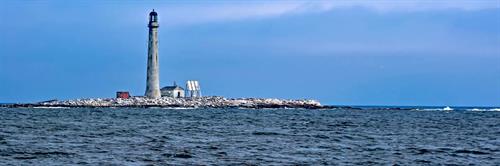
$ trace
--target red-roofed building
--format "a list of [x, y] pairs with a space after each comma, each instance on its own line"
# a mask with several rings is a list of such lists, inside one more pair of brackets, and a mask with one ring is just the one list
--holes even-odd
[[119, 98], [126, 99], [130, 98], [130, 96], [129, 92], [126, 92], [120, 91], [116, 93], [116, 98]]

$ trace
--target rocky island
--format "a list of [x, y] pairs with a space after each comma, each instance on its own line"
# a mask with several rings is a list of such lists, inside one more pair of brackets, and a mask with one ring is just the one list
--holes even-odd
[[64, 100], [53, 100], [35, 103], [25, 104], [4, 104], [3, 107], [89, 107], [93, 108], [106, 107], [121, 107], [144, 108], [156, 107], [169, 108], [253, 108], [257, 109], [266, 108], [292, 108], [315, 109], [321, 109], [334, 108], [331, 106], [324, 106], [315, 100], [308, 100], [304, 99], [298, 100], [274, 99], [264, 98], [227, 98], [215, 96], [210, 96], [208, 97], [184, 98], [160, 97], [162, 98], [131, 97], [127, 99], [117, 98], [92, 98], [86, 99]]
[[103, 107], [128, 107], [147, 108], [151, 107], [174, 108], [253, 108], [257, 109], [264, 108], [292, 108], [319, 109], [335, 108], [332, 106], [323, 106], [318, 101], [305, 99], [297, 100], [274, 99], [262, 98], [227, 98], [215, 96], [201, 97], [201, 89], [197, 80], [188, 80], [186, 84], [186, 90], [179, 86], [174, 81], [174, 86], [167, 86], [160, 89], [158, 50], [158, 34], [159, 24], [158, 13], [153, 10], [149, 13], [148, 28], [149, 32], [146, 80], [146, 90], [143, 96], [130, 97], [129, 91], [119, 91], [116, 98], [97, 98], [66, 100], [53, 100], [34, 103], [4, 104], [0, 104], [0, 107], [92, 107], [96, 108]]

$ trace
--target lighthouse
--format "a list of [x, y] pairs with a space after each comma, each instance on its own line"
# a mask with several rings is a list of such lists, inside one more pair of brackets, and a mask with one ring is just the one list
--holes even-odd
[[159, 82], [159, 75], [158, 52], [158, 29], [159, 25], [158, 20], [158, 14], [153, 10], [149, 15], [149, 21], [148, 25], [149, 31], [148, 52], [147, 67], [147, 76], [146, 89], [145, 96], [149, 98], [160, 98], [161, 96]]

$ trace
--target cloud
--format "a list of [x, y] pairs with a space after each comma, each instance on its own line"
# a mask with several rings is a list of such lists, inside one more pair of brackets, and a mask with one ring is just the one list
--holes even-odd
[[253, 19], [274, 17], [299, 11], [303, 4], [294, 2], [295, 3], [228, 3], [206, 4], [190, 4], [172, 5], [168, 5], [160, 9], [162, 19], [166, 19], [163, 24], [179, 25], [180, 24], [191, 24], [222, 21], [231, 21], [245, 19]]
[[332, 11], [331, 10], [346, 8], [362, 8], [379, 12], [413, 12], [433, 10], [462, 10], [466, 11], [487, 9], [494, 8], [500, 8], [500, 1], [496, 0], [444, 0], [440, 1], [422, 0], [404, 0], [400, 1], [392, 0], [318, 0], [313, 1], [297, 0], [252, 1], [226, 1], [222, 0], [209, 2], [203, 1], [193, 1], [170, 3], [162, 5], [159, 9], [166, 21], [166, 25], [179, 25], [223, 21], [231, 21], [245, 19], [256, 19], [274, 17], [290, 14], [297, 14]]
[[383, 12], [404, 11], [415, 11], [438, 10], [446, 10], [450, 9], [467, 10], [478, 10], [492, 8], [500, 8], [500, 1], [494, 0], [443, 0], [439, 1], [429, 0], [402, 0], [398, 1], [394, 0], [337, 0], [332, 0], [330, 1], [319, 1], [318, 3], [322, 8], [327, 9], [331, 9], [345, 7], [361, 7], [374, 10]]

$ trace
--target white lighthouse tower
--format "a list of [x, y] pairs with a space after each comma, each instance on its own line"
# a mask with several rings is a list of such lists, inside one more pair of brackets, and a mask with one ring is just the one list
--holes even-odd
[[149, 15], [149, 22], [148, 26], [149, 30], [148, 53], [147, 68], [147, 79], [145, 96], [149, 98], [160, 98], [161, 96], [159, 82], [159, 75], [158, 52], [158, 29], [159, 25], [158, 20], [158, 14], [153, 10]]

